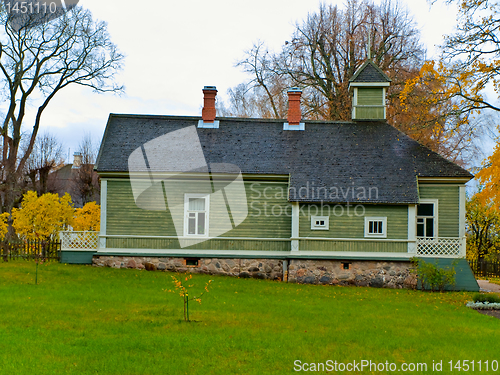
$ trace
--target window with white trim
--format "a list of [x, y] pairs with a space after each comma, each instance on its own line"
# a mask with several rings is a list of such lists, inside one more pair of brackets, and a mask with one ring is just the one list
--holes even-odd
[[201, 194], [185, 194], [184, 208], [185, 212], [184, 235], [187, 236], [194, 236], [203, 237], [208, 236], [209, 220], [209, 196]]
[[311, 229], [314, 230], [329, 230], [329, 217], [327, 216], [311, 216]]
[[387, 238], [387, 217], [365, 217], [365, 237], [383, 238]]
[[437, 237], [437, 232], [438, 210], [437, 200], [421, 200], [420, 204], [417, 207], [417, 214], [416, 218], [417, 224], [417, 237], [424, 238], [432, 238]]

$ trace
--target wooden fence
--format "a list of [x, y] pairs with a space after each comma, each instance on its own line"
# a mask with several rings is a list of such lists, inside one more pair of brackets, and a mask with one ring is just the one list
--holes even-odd
[[488, 261], [484, 259], [479, 260], [469, 260], [469, 264], [476, 277], [500, 277], [500, 260], [492, 261]]
[[61, 241], [44, 241], [39, 240], [35, 241], [5, 241], [0, 243], [0, 257], [5, 261], [16, 259], [31, 260], [37, 259], [50, 260], [55, 260], [59, 261], [61, 256]]

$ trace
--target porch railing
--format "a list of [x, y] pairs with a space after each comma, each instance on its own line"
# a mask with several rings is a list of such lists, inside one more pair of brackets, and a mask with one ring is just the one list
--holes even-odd
[[59, 232], [61, 243], [61, 250], [96, 250], [98, 247], [99, 236], [99, 232], [91, 231], [63, 231]]
[[424, 257], [451, 257], [456, 258], [461, 257], [465, 257], [465, 239], [461, 238], [453, 238], [439, 237], [437, 238], [417, 238], [417, 256]]

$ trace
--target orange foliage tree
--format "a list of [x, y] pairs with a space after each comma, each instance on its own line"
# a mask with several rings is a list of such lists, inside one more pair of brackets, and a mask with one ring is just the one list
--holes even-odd
[[496, 105], [485, 97], [484, 90], [490, 83], [500, 98], [500, 5], [498, 1], [484, 0], [448, 0], [448, 2], [458, 4], [458, 12], [457, 27], [454, 34], [447, 36], [443, 48], [442, 61], [453, 61], [453, 64], [443, 71], [449, 83], [453, 88], [450, 92], [450, 96], [459, 100], [461, 112], [470, 113], [485, 109], [500, 111], [500, 107]]
[[475, 175], [480, 184], [480, 190], [467, 202], [467, 216], [469, 233], [468, 238], [468, 251], [480, 258], [491, 256], [496, 257], [500, 248], [500, 144], [497, 144], [492, 155], [486, 159], [481, 170]]
[[468, 231], [467, 232], [467, 259], [471, 260], [475, 259], [492, 258], [497, 258], [499, 254], [500, 244], [500, 212], [494, 204], [490, 203], [485, 203], [482, 198], [480, 192], [468, 200], [466, 206], [466, 214]]
[[493, 154], [486, 159], [483, 167], [476, 175], [476, 177], [482, 185], [481, 191], [476, 194], [478, 198], [483, 205], [491, 205], [498, 210], [500, 209], [500, 143], [496, 144]]
[[[454, 96], [457, 88], [449, 79], [449, 69], [441, 63], [436, 63], [432, 61], [426, 61], [417, 75], [407, 80], [403, 89], [398, 96], [400, 100], [392, 110], [395, 114], [393, 120], [403, 132], [435, 151], [451, 160], [462, 164], [466, 163], [468, 159], [477, 149], [474, 139], [479, 133], [478, 124], [473, 115], [479, 112], [471, 113], [464, 110], [462, 102]], [[473, 82], [463, 77], [462, 86], [470, 86]]]

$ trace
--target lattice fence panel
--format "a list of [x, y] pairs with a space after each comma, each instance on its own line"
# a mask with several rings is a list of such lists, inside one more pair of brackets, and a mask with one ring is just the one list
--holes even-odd
[[442, 238], [434, 239], [428, 238], [417, 238], [417, 256], [426, 256], [433, 257], [431, 256], [452, 257], [458, 257], [462, 256], [462, 243], [461, 239], [452, 239]]
[[84, 250], [86, 249], [91, 250], [98, 248], [99, 232], [89, 231], [66, 231], [64, 232], [60, 232], [61, 248], [63, 250], [73, 249]]

